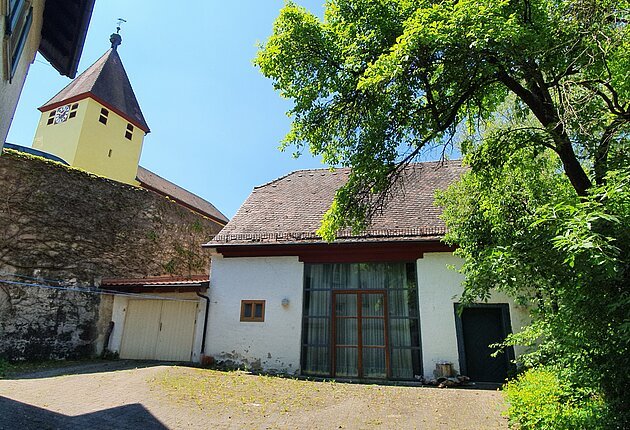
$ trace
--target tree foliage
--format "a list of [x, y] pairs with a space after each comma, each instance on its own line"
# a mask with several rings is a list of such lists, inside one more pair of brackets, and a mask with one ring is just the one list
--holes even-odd
[[602, 181], [613, 157], [628, 156], [628, 149], [621, 145], [630, 121], [630, 38], [628, 34], [629, 4], [627, 0], [471, 0], [449, 1], [378, 0], [329, 0], [322, 20], [300, 7], [288, 1], [275, 22], [273, 34], [261, 48], [255, 61], [264, 75], [270, 78], [283, 97], [293, 100], [292, 127], [283, 145], [296, 147], [299, 154], [305, 147], [331, 165], [351, 165], [355, 171], [345, 189], [339, 191], [333, 213], [327, 218], [322, 231], [330, 238], [339, 227], [352, 226], [360, 228], [382, 201], [403, 163], [412, 160], [426, 148], [451, 142], [463, 127], [475, 132], [494, 119], [510, 96], [515, 101], [509, 109], [535, 117], [535, 123], [527, 132], [534, 142], [555, 152], [577, 194], [585, 196], [593, 181]]
[[332, 166], [352, 166], [348, 184], [339, 190], [319, 232], [330, 241], [340, 228], [365, 229], [372, 215], [380, 209], [405, 165], [432, 149], [458, 144], [472, 169], [459, 183], [441, 197], [449, 230], [447, 240], [459, 246], [459, 254], [465, 257], [465, 296], [469, 301], [482, 299], [498, 288], [531, 305], [535, 313], [534, 325], [518, 339], [536, 340], [540, 348], [527, 358], [529, 363], [556, 366], [571, 383], [602, 392], [617, 412], [630, 409], [622, 391], [628, 387], [629, 300], [628, 295], [630, 129], [630, 3], [626, 0], [469, 0], [447, 1], [413, 0], [327, 0], [323, 20], [291, 2], [286, 3], [274, 25], [273, 34], [261, 48], [255, 62], [283, 97], [293, 100], [292, 126], [283, 143], [283, 148], [294, 147], [298, 154], [307, 148]]
[[[520, 358], [527, 367], [545, 366], [557, 370], [560, 380], [585, 399], [603, 394], [620, 420], [627, 420], [630, 359], [630, 292], [628, 285], [630, 242], [630, 168], [608, 172], [604, 185], [592, 187], [586, 197], [578, 198], [564, 175], [559, 172], [559, 162], [549, 149], [539, 152], [533, 147], [515, 150], [498, 166], [491, 166], [497, 155], [488, 150], [494, 140], [490, 137], [466, 156], [472, 168], [459, 182], [438, 196], [449, 230], [446, 241], [459, 246], [456, 253], [464, 258], [464, 300], [475, 301], [488, 297], [492, 289], [504, 291], [531, 309], [534, 324], [512, 337], [508, 343], [535, 346], [532, 352]], [[614, 421], [612, 429], [622, 421]]]

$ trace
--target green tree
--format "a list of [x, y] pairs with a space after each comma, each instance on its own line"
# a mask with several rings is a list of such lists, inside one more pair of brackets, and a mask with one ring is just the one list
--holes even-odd
[[474, 132], [496, 118], [508, 97], [515, 98], [511, 110], [533, 116], [536, 122], [526, 130], [532, 141], [557, 153], [568, 179], [578, 195], [585, 196], [593, 181], [600, 183], [612, 165], [629, 152], [621, 143], [627, 135], [630, 118], [630, 38], [628, 34], [629, 4], [627, 0], [499, 0], [421, 1], [403, 0], [328, 0], [323, 20], [288, 1], [274, 24], [273, 34], [261, 48], [255, 61], [264, 75], [270, 78], [283, 97], [293, 100], [292, 127], [284, 141], [284, 147], [295, 146], [299, 154], [305, 147], [331, 165], [350, 165], [355, 170], [346, 187], [338, 192], [333, 209], [326, 217], [322, 232], [329, 239], [339, 227], [361, 228], [380, 204], [404, 165], [428, 147], [452, 142], [464, 127]]
[[272, 36], [261, 47], [255, 62], [284, 98], [292, 99], [292, 126], [283, 143], [283, 148], [295, 147], [297, 155], [307, 148], [332, 166], [351, 166], [353, 170], [346, 186], [339, 190], [319, 232], [330, 241], [340, 228], [365, 229], [372, 215], [381, 207], [405, 165], [427, 151], [459, 143], [472, 171], [441, 198], [450, 232], [447, 239], [459, 246], [459, 254], [465, 257], [465, 295], [470, 301], [486, 297], [492, 288], [502, 289], [533, 306], [536, 322], [520, 339], [536, 339], [540, 348], [528, 358], [530, 364], [553, 365], [568, 383], [584, 386], [583, 397], [602, 392], [617, 415], [627, 420], [628, 354], [629, 325], [628, 278], [628, 200], [630, 113], [630, 3], [626, 0], [463, 0], [453, 1], [387, 0], [328, 0], [322, 20], [291, 2], [286, 3], [275, 23]]
[[[445, 241], [459, 245], [456, 253], [464, 258], [464, 300], [474, 301], [488, 297], [491, 289], [502, 290], [531, 308], [533, 324], [523, 332], [513, 336], [508, 343], [531, 345], [536, 347], [521, 359], [527, 367], [545, 367], [557, 373], [565, 396], [549, 407], [575, 415], [592, 413], [593, 400], [603, 395], [615, 420], [596, 428], [624, 428], [622, 422], [628, 423], [628, 395], [630, 360], [630, 291], [628, 287], [628, 258], [630, 247], [630, 168], [608, 172], [604, 185], [592, 187], [586, 197], [579, 199], [565, 175], [560, 173], [558, 158], [549, 150], [540, 151], [534, 147], [513, 148], [501, 156], [490, 150], [503, 133], [496, 132], [467, 153], [472, 168], [460, 181], [438, 196], [449, 230]], [[530, 403], [520, 396], [530, 396], [532, 382], [526, 377], [523, 383], [513, 384], [512, 411], [516, 416], [529, 417], [535, 414], [526, 410]], [[549, 428], [595, 428], [591, 425], [568, 425]], [[522, 428], [540, 428], [535, 424]]]

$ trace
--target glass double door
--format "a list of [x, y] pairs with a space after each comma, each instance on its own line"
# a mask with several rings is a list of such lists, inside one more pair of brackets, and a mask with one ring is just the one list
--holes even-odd
[[386, 378], [390, 375], [387, 331], [387, 296], [386, 291], [377, 290], [361, 291], [334, 291], [333, 296], [333, 376], [359, 378]]

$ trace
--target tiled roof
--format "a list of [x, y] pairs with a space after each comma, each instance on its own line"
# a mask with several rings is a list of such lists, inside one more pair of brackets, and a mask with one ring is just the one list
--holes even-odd
[[215, 220], [224, 225], [228, 222], [228, 218], [223, 214], [213, 205], [209, 202], [169, 181], [141, 166], [138, 166], [136, 179], [140, 182], [142, 187], [151, 190], [168, 197], [186, 206], [192, 210]]
[[168, 286], [175, 286], [196, 285], [205, 282], [209, 282], [209, 278], [208, 275], [194, 275], [186, 277], [165, 275], [163, 276], [140, 278], [105, 278], [101, 280], [101, 288], [119, 286], [142, 286], [146, 285], [155, 286], [163, 285]]
[[209, 275], [194, 275], [186, 277], [178, 277], [166, 275], [164, 276], [141, 278], [106, 278], [101, 280], [101, 287], [103, 290], [116, 291], [127, 293], [168, 292], [201, 292], [207, 289], [209, 285]]
[[[336, 190], [346, 183], [351, 170], [347, 169], [328, 170], [324, 169], [297, 171], [264, 185], [255, 188], [233, 218], [207, 246], [230, 244], [290, 243], [322, 242], [315, 232], [319, 228], [324, 213], [329, 209]], [[460, 161], [414, 163], [406, 168], [401, 185], [397, 187], [393, 197], [380, 214], [376, 215], [367, 231], [358, 237], [348, 232], [338, 232], [338, 241], [407, 240], [435, 240], [443, 236], [446, 231], [444, 223], [439, 217], [441, 210], [434, 205], [435, 190], [443, 189], [460, 177], [466, 168], [461, 165]]]
[[67, 102], [79, 100], [86, 97], [91, 96], [101, 103], [109, 107], [145, 132], [149, 132], [149, 128], [142, 113], [128, 77], [116, 49], [111, 48], [105, 54], [39, 109], [43, 111], [60, 106]]

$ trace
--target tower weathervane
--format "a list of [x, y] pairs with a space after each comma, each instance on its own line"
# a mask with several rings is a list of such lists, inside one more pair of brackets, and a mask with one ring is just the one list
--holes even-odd
[[122, 38], [119, 33], [120, 32], [122, 23], [126, 23], [127, 21], [126, 20], [122, 18], [118, 18], [117, 23], [116, 29], [116, 33], [115, 33], [110, 36], [111, 48], [115, 50], [116, 50], [118, 46], [122, 43]]
[[117, 23], [117, 28], [116, 26], [117, 32], [115, 33], [119, 34], [119, 31], [120, 33], [122, 23], [126, 23], [127, 22], [126, 20], [122, 18], [118, 18]]

